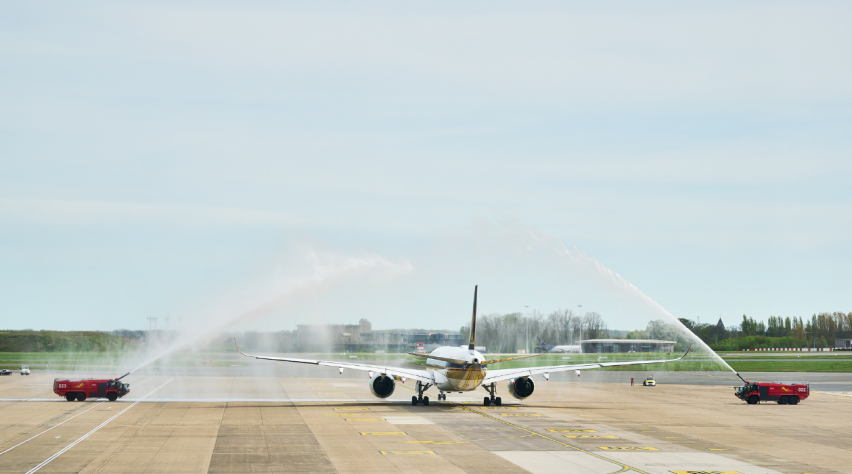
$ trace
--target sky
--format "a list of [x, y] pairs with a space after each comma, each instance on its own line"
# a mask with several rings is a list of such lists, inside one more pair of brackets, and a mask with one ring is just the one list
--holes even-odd
[[365, 316], [377, 328], [457, 328], [468, 322], [474, 285], [480, 285], [480, 314], [564, 310], [599, 312], [613, 329], [641, 328], [663, 308], [677, 317], [735, 324], [745, 313], [758, 319], [852, 310], [852, 106], [852, 35], [849, 2], [655, 2], [610, 4], [581, 2], [344, 2], [153, 2], [141, 4], [3, 2], [0, 18], [0, 328], [78, 330], [145, 329], [151, 324], [201, 324], [211, 313], [233, 315], [234, 327], [278, 330], [313, 322], [351, 323]]

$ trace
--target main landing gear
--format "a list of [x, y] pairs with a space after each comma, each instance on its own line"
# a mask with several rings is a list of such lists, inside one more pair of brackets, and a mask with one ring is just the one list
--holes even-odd
[[502, 406], [502, 401], [500, 397], [496, 397], [496, 383], [492, 382], [491, 384], [487, 385], [483, 385], [484, 389], [490, 393], [490, 397], [485, 397], [483, 402], [484, 406], [488, 406], [492, 404], [496, 406]]
[[[416, 406], [419, 403], [425, 406], [429, 406], [429, 397], [427, 396], [424, 397], [423, 394], [432, 384], [423, 384], [418, 380], [415, 385], [415, 391], [417, 391], [418, 395], [412, 397], [412, 405]], [[441, 398], [439, 394], [439, 399]]]
[[440, 394], [439, 392], [438, 399], [440, 401], [446, 401], [446, 394], [442, 392]]

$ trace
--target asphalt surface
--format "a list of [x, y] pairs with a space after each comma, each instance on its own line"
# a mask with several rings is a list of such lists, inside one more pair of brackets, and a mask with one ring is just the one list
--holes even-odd
[[[594, 372], [555, 374], [548, 383], [538, 376], [534, 396], [520, 402], [509, 396], [503, 383], [497, 388], [505, 406], [482, 408], [483, 391], [448, 395], [448, 402], [438, 402], [432, 389], [430, 406], [411, 406], [412, 383], [399, 384], [389, 400], [375, 399], [367, 389], [367, 374], [328, 368], [259, 363], [250, 366], [192, 369], [192, 373], [151, 369], [128, 376], [132, 393], [118, 401], [67, 402], [52, 393], [52, 372], [0, 378], [0, 472], [146, 473], [180, 472], [365, 472], [600, 473], [627, 472], [652, 473], [710, 472], [767, 473], [846, 473], [852, 454], [852, 437], [844, 425], [830, 420], [852, 420], [852, 396], [842, 393], [852, 386], [849, 374], [805, 374], [812, 382], [812, 396], [797, 406], [748, 405], [731, 395], [738, 379], [732, 374], [717, 372], [654, 372], [658, 387], [629, 386], [631, 375], [639, 383], [648, 372]], [[780, 379], [791, 374], [749, 374], [751, 378]]]

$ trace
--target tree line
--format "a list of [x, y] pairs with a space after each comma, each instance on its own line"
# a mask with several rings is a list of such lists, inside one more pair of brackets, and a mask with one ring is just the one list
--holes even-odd
[[[578, 344], [582, 340], [610, 337], [610, 330], [600, 314], [593, 312], [578, 314], [570, 310], [558, 310], [545, 315], [537, 311], [525, 316], [521, 313], [497, 314], [489, 314], [477, 317], [476, 345], [486, 347], [490, 353], [513, 353], [523, 349], [535, 352], [538, 346], [538, 335], [550, 345], [571, 344]], [[470, 330], [469, 324], [461, 327], [460, 334], [467, 336]]]
[[740, 324], [727, 327], [716, 324], [699, 324], [691, 320], [681, 318], [680, 321], [696, 335], [715, 350], [734, 350], [758, 348], [782, 348], [786, 347], [801, 348], [821, 348], [834, 347], [836, 339], [852, 338], [852, 313], [835, 312], [814, 314], [810, 318], [769, 316], [766, 322], [744, 315]]

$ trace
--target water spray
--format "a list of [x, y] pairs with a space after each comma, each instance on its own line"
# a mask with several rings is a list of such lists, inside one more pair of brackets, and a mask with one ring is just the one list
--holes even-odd
[[531, 238], [535, 243], [551, 250], [560, 255], [567, 257], [577, 263], [590, 266], [600, 274], [635, 296], [665, 317], [673, 322], [674, 327], [686, 337], [692, 339], [700, 347], [708, 352], [718, 362], [742, 379], [737, 372], [703, 341], [692, 332], [680, 321], [658, 303], [646, 295], [633, 284], [617, 273], [608, 268], [599, 261], [593, 257], [575, 247], [569, 249], [558, 239], [545, 234], [523, 229], [525, 237]]
[[394, 276], [410, 272], [413, 268], [409, 262], [394, 263], [380, 256], [374, 255], [356, 257], [309, 252], [305, 256], [311, 268], [308, 273], [279, 282], [256, 295], [253, 302], [246, 307], [238, 308], [207, 316], [203, 327], [187, 337], [181, 337], [162, 348], [152, 356], [144, 360], [122, 377], [126, 376], [190, 344], [195, 343], [236, 322], [250, 320], [267, 314], [284, 303], [291, 297], [301, 292], [310, 291], [322, 285], [332, 283], [350, 275], [379, 270]]

